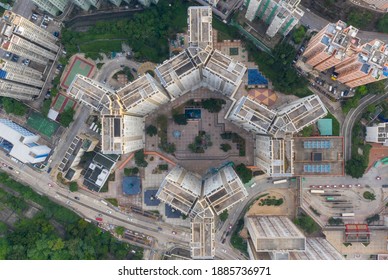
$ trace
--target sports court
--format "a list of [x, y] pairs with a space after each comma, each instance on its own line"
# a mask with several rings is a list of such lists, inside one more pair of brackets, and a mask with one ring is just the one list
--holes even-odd
[[43, 116], [43, 115], [37, 112], [33, 112], [29, 117], [27, 121], [27, 125], [32, 128], [36, 130], [42, 134], [48, 137], [51, 137], [57, 130], [59, 126], [60, 125], [56, 123]]
[[54, 103], [52, 106], [53, 109], [59, 113], [61, 113], [67, 109], [69, 108], [73, 108], [74, 109], [76, 105], [76, 102], [70, 98], [62, 94], [58, 94], [55, 100], [54, 99]]
[[70, 85], [77, 73], [88, 77], [91, 77], [93, 72], [94, 72], [95, 67], [94, 63], [91, 62], [79, 56], [75, 56], [70, 61], [70, 66], [66, 68], [63, 74], [64, 75], [62, 79], [61, 86], [62, 88], [67, 89]]

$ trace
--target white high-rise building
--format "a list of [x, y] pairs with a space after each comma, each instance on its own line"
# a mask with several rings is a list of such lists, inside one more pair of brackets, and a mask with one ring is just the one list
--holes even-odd
[[55, 16], [64, 11], [66, 7], [69, 2], [69, 0], [32, 0], [38, 7], [47, 12]]
[[292, 30], [295, 25], [297, 25], [300, 19], [305, 13], [298, 7], [300, 0], [250, 0], [245, 3], [247, 6], [247, 11], [245, 16], [248, 20], [253, 21], [257, 17], [262, 20], [269, 25], [266, 34], [271, 37], [275, 36], [278, 33], [285, 36]]
[[145, 116], [154, 111], [160, 106], [168, 102], [170, 99], [166, 91], [151, 75], [147, 73], [129, 84], [118, 90], [117, 94], [123, 106], [125, 111], [130, 114], [141, 116]]
[[204, 49], [208, 46], [213, 47], [212, 17], [212, 11], [211, 7], [207, 6], [197, 6], [193, 7], [189, 7], [188, 12], [188, 26], [189, 46], [200, 47]]
[[0, 142], [3, 149], [7, 150], [10, 156], [24, 163], [30, 163], [32, 164], [42, 162], [47, 158], [51, 151], [51, 149], [47, 146], [38, 144], [37, 142], [41, 136], [35, 134], [31, 132], [19, 125], [7, 119], [0, 119]]
[[14, 61], [4, 60], [0, 59], [0, 69], [8, 73], [18, 74], [24, 77], [28, 78], [32, 78], [37, 80], [41, 80], [43, 75], [42, 72], [27, 66], [13, 62]]
[[145, 142], [145, 134], [144, 130], [145, 126], [144, 119], [143, 117], [138, 117], [127, 115], [101, 115], [102, 131], [102, 153], [107, 154], [124, 154], [136, 151], [140, 149], [144, 148]]
[[3, 80], [0, 79], [0, 90], [1, 96], [3, 96], [24, 100], [31, 100], [36, 97], [39, 96], [40, 90], [40, 89], [33, 87], [16, 83], [11, 81]]

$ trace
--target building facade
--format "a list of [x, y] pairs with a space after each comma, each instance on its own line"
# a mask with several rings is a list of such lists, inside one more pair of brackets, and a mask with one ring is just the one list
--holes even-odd
[[39, 8], [55, 16], [64, 11], [69, 2], [69, 0], [32, 0]]
[[257, 17], [269, 25], [267, 29], [266, 34], [270, 37], [274, 37], [278, 33], [285, 36], [298, 24], [300, 19], [305, 13], [298, 7], [301, 0], [249, 0], [244, 3], [247, 7], [247, 11], [245, 16], [249, 21], [253, 21]]

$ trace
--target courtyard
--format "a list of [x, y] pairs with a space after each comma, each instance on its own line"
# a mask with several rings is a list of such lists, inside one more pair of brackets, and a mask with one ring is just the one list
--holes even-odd
[[[233, 161], [236, 165], [242, 163], [249, 165], [253, 165], [253, 154], [254, 140], [253, 135], [238, 127], [229, 121], [225, 120], [225, 116], [232, 103], [229, 99], [223, 97], [221, 94], [213, 92], [207, 89], [202, 88], [191, 92], [159, 108], [157, 112], [147, 117], [145, 126], [157, 124], [158, 116], [164, 115], [167, 120], [167, 126], [166, 133], [167, 143], [175, 145], [175, 151], [170, 154], [164, 152], [158, 147], [161, 141], [160, 137], [146, 135], [146, 151], [153, 151], [162, 153], [177, 164], [189, 170], [203, 175], [212, 168], [219, 166], [227, 162]], [[210, 98], [221, 99], [226, 102], [218, 113], [212, 113], [200, 106], [193, 106], [190, 101], [195, 101], [199, 102], [203, 99], [208, 99]], [[173, 116], [173, 112], [186, 115], [187, 124], [181, 125], [174, 122]], [[197, 144], [197, 152], [193, 152], [190, 148], [190, 144]], [[225, 150], [221, 149], [222, 143]], [[160, 127], [158, 127], [159, 132], [160, 134]]]

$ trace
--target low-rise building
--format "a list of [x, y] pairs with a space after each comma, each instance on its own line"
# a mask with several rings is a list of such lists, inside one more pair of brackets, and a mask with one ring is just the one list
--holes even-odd
[[110, 174], [114, 168], [120, 156], [118, 155], [105, 155], [97, 152], [92, 161], [89, 165], [85, 172], [83, 184], [85, 186], [89, 189], [93, 191], [99, 192], [104, 185], [108, 179]]
[[12, 157], [23, 163], [27, 163], [32, 164], [39, 163], [45, 161], [51, 150], [47, 145], [41, 145], [37, 143], [40, 137], [40, 136], [33, 133], [21, 126], [7, 119], [0, 119], [0, 148], [4, 150]]
[[267, 252], [273, 254], [273, 257], [278, 258], [281, 256], [276, 257], [277, 253], [286, 254], [286, 258], [288, 259], [288, 252], [304, 252], [306, 249], [306, 239], [303, 234], [290, 219], [285, 216], [245, 216], [245, 224], [248, 230], [250, 236], [251, 242], [248, 243], [248, 252], [252, 260], [255, 259], [254, 254], [261, 252]]
[[379, 123], [379, 124], [372, 126], [367, 127], [366, 130], [366, 138], [365, 138], [367, 142], [378, 143], [383, 144], [383, 146], [388, 146], [388, 123]]

